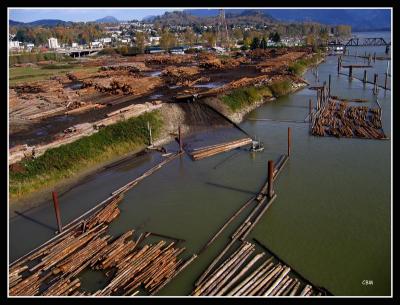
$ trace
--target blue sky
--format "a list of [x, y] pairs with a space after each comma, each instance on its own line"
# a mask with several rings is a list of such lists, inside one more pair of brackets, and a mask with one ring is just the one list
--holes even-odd
[[160, 15], [167, 11], [171, 11], [182, 10], [180, 9], [170, 9], [134, 8], [112, 9], [107, 8], [85, 9], [78, 8], [78, 9], [67, 8], [53, 9], [37, 9], [39, 8], [23, 9], [9, 9], [9, 19], [22, 22], [29, 22], [41, 19], [58, 19], [66, 21], [92, 21], [107, 16], [112, 16], [120, 20], [127, 20], [136, 19], [140, 20], [144, 17], [151, 15]]

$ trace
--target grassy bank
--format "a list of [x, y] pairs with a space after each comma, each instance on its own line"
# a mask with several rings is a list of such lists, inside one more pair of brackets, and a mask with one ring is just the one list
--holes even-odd
[[300, 76], [304, 74], [307, 69], [308, 68], [314, 65], [317, 65], [319, 62], [323, 57], [322, 53], [317, 53], [311, 56], [312, 57], [300, 59], [289, 65], [288, 70], [288, 71], [294, 75]]
[[98, 71], [98, 67], [85, 67], [77, 65], [65, 64], [66, 65], [58, 64], [56, 65], [47, 65], [40, 67], [14, 67], [9, 69], [9, 81], [10, 85], [16, 84], [21, 82], [25, 82], [36, 81], [47, 79], [52, 76], [63, 74], [71, 71], [75, 71], [84, 70], [90, 72]]
[[70, 57], [66, 55], [59, 54], [52, 52], [44, 53], [40, 53], [28, 52], [26, 53], [10, 55], [9, 58], [9, 64], [12, 65], [17, 64], [32, 63], [36, 63], [42, 61], [47, 61], [51, 60], [61, 62], [66, 62], [74, 60]]
[[113, 157], [123, 155], [131, 151], [146, 147], [148, 139], [147, 121], [152, 127], [152, 135], [156, 139], [161, 130], [163, 124], [160, 111], [154, 111], [104, 128], [97, 133], [87, 137], [82, 138], [72, 143], [61, 146], [47, 151], [41, 156], [35, 159], [22, 161], [19, 166], [18, 170], [10, 171], [9, 178], [9, 187], [10, 199], [19, 198], [30, 193], [55, 184], [63, 179], [71, 177], [80, 172], [96, 164], [104, 162]]
[[265, 98], [278, 97], [285, 95], [291, 92], [292, 84], [290, 80], [284, 80], [280, 81], [276, 81], [272, 83], [267, 86], [255, 86], [240, 88], [234, 90], [229, 93], [224, 95], [220, 98], [222, 102], [226, 104], [233, 112], [240, 110], [245, 107], [253, 104]]
[[272, 97], [272, 93], [268, 86], [261, 86], [257, 87], [253, 86], [251, 87], [239, 88], [234, 90], [227, 94], [222, 96], [221, 99], [232, 111], [236, 111], [241, 109], [258, 101], [263, 98]]

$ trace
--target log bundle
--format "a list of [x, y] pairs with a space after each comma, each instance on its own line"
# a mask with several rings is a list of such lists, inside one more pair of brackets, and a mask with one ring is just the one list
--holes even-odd
[[109, 278], [107, 286], [92, 295], [136, 295], [141, 288], [154, 295], [195, 259], [197, 255], [185, 260], [178, 257], [185, 251], [184, 247], [178, 248], [175, 241], [168, 244], [163, 240], [155, 244], [146, 244], [141, 247], [141, 242], [153, 233], [140, 234], [138, 238], [133, 240], [134, 230], [130, 230], [115, 239], [105, 233], [109, 223], [119, 215], [118, 203], [122, 200], [122, 196], [118, 195], [99, 211], [88, 217], [59, 238], [40, 248], [11, 266], [9, 270], [10, 295], [17, 296], [29, 296], [33, 295], [52, 296], [64, 296], [91, 295], [89, 292], [79, 290], [81, 283], [78, 276], [84, 269], [104, 270]]
[[215, 271], [202, 280], [193, 291], [191, 295], [196, 296], [294, 296], [309, 296], [322, 294], [319, 290], [308, 283], [303, 283], [291, 273], [292, 269], [273, 257], [265, 259], [266, 253], [262, 252], [254, 255], [255, 249], [255, 245], [249, 242], [244, 241], [235, 252], [218, 266]]
[[318, 111], [314, 117], [311, 131], [313, 135], [320, 136], [329, 136], [353, 138], [380, 139], [385, 139], [387, 138], [382, 128], [381, 113], [381, 108], [370, 108], [366, 106], [350, 106], [343, 102], [338, 102], [331, 100]]
[[218, 144], [194, 150], [190, 153], [191, 157], [195, 160], [198, 160], [212, 156], [220, 153], [229, 151], [234, 149], [237, 148], [248, 145], [252, 143], [252, 139], [250, 138], [245, 138], [237, 140], [220, 144]]
[[108, 285], [102, 289], [93, 294], [97, 296], [112, 295], [131, 295], [136, 292], [139, 288], [143, 288], [151, 292], [155, 290], [173, 277], [181, 266], [185, 263], [177, 257], [186, 249], [174, 247], [175, 243], [172, 242], [167, 245], [165, 241], [162, 240], [155, 244], [146, 245], [140, 249], [135, 250], [138, 241], [134, 242], [130, 241], [126, 243], [122, 243], [109, 253], [115, 252], [116, 259], [110, 260], [108, 255], [100, 264], [100, 268], [108, 268], [114, 265], [117, 270]]

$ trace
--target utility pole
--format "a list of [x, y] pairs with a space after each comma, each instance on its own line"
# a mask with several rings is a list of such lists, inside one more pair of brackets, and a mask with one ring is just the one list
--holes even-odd
[[221, 48], [223, 45], [223, 43], [225, 39], [226, 47], [229, 47], [229, 38], [227, 26], [224, 9], [220, 9], [219, 12], [218, 22], [217, 31], [217, 41], [219, 40]]

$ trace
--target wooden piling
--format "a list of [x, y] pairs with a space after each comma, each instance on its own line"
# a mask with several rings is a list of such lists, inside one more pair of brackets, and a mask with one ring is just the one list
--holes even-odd
[[331, 74], [329, 74], [328, 90], [328, 97], [332, 96], [331, 95]]
[[375, 73], [374, 76], [374, 85], [373, 90], [374, 94], [377, 94], [377, 88], [378, 74]]
[[351, 65], [349, 68], [349, 78], [351, 81], [353, 72], [353, 68]]
[[312, 121], [312, 100], [310, 97], [309, 104], [309, 123], [313, 122]]
[[363, 83], [367, 83], [367, 70], [364, 70]]
[[53, 191], [52, 194], [54, 207], [55, 211], [56, 219], [58, 227], [58, 234], [62, 232], [62, 226], [60, 212], [58, 199], [57, 192]]
[[290, 156], [291, 148], [291, 127], [288, 127], [288, 144], [287, 151], [287, 155]]
[[384, 85], [384, 89], [387, 90], [387, 79], [388, 75], [389, 74], [385, 73], [385, 80]]
[[[269, 160], [268, 163], [268, 191], [267, 193], [269, 198], [272, 198], [273, 194], [274, 196], [273, 183], [273, 178], [274, 164], [273, 160]], [[288, 148], [288, 152], [289, 154], [289, 150]], [[288, 130], [290, 130], [289, 128]]]
[[374, 52], [373, 59], [375, 63], [376, 60], [376, 52]]
[[337, 65], [337, 72], [339, 75], [340, 71], [340, 65], [341, 67], [340, 61], [341, 57], [339, 55]]

